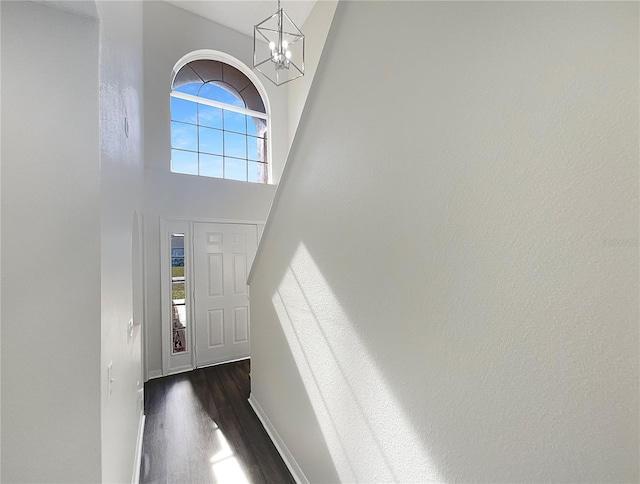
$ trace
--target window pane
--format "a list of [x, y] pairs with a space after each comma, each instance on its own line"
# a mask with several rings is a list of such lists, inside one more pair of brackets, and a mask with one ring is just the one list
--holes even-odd
[[231, 111], [224, 110], [224, 131], [232, 131], [240, 133], [246, 133], [246, 115], [245, 115]]
[[[181, 353], [186, 351], [186, 337], [184, 329], [180, 330], [173, 331], [173, 354]], [[184, 305], [178, 307], [184, 309]]]
[[172, 312], [171, 324], [172, 324], [173, 347], [173, 353], [180, 353], [186, 351], [186, 327], [185, 284], [184, 243], [185, 233], [171, 233], [171, 246], [170, 250], [171, 266]]
[[[208, 73], [206, 79], [221, 79], [224, 63], [211, 61], [211, 65], [197, 64], [184, 66], [174, 79], [173, 93], [170, 98], [171, 112], [171, 172], [202, 176], [265, 183], [268, 177], [268, 148], [267, 143], [268, 119], [235, 112], [234, 107], [254, 110], [266, 114], [264, 104], [257, 89], [246, 76], [232, 66], [227, 66], [225, 82], [221, 80], [202, 82], [199, 68]], [[201, 98], [193, 101], [178, 98], [180, 92]], [[207, 100], [215, 101], [216, 107], [209, 105]], [[237, 90], [236, 85], [243, 87], [242, 94]]]
[[199, 173], [202, 176], [215, 177], [219, 178], [223, 178], [223, 159], [221, 156], [202, 154], [198, 155], [200, 160]]
[[[184, 277], [184, 256], [176, 256], [172, 253], [172, 277]], [[184, 255], [184, 251], [182, 248], [182, 252]]]
[[171, 167], [171, 171], [175, 173], [191, 174], [196, 175], [198, 174], [198, 154], [194, 152], [190, 152], [178, 150], [172, 150]]
[[225, 156], [230, 156], [238, 158], [246, 158], [246, 136], [239, 134], [224, 131], [224, 152]]
[[198, 122], [201, 126], [205, 126], [209, 127], [222, 129], [222, 109], [202, 104], [198, 104]]
[[256, 183], [267, 183], [267, 166], [265, 163], [261, 163], [250, 161], [248, 163], [248, 181]]
[[260, 118], [254, 117], [247, 117], [247, 133], [250, 135], [259, 137], [266, 138], [266, 133], [267, 129], [266, 120]]
[[225, 178], [227, 179], [243, 181], [247, 181], [247, 170], [246, 161], [238, 159], [230, 158], [225, 158]]
[[176, 91], [194, 95], [197, 95], [199, 89], [202, 84], [203, 83], [187, 83], [173, 89]]
[[204, 153], [219, 154], [223, 154], [223, 133], [221, 130], [199, 127], [199, 132], [200, 136], [199, 141], [199, 151]]
[[184, 278], [181, 279], [184, 279], [180, 282], [172, 282], [172, 298], [174, 302], [178, 301], [182, 302], [185, 298], [185, 285]]
[[197, 105], [193, 102], [173, 97], [171, 97], [171, 119], [174, 121], [179, 121], [187, 123], [196, 124]]
[[239, 107], [245, 107], [244, 101], [240, 98], [221, 86], [209, 83], [205, 83], [200, 89], [198, 95], [204, 98], [213, 100]]
[[193, 125], [176, 122], [171, 122], [171, 147], [175, 149], [198, 151], [197, 136], [197, 127]]
[[266, 162], [265, 150], [266, 148], [266, 140], [262, 138], [257, 138], [249, 136], [247, 138], [247, 158], [251, 160]]

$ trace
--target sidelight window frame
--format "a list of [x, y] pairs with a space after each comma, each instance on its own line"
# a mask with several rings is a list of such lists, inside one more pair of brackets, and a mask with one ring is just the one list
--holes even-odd
[[[193, 311], [192, 282], [192, 229], [190, 221], [161, 219], [160, 270], [161, 301], [162, 309], [161, 313], [163, 349], [162, 354], [162, 372], [164, 376], [194, 369], [192, 315]], [[185, 351], [177, 352], [173, 350], [174, 337], [173, 318], [173, 286], [174, 278], [172, 272], [172, 261], [173, 257], [171, 239], [173, 234], [184, 234], [183, 248], [185, 296], [184, 300], [185, 322]]]

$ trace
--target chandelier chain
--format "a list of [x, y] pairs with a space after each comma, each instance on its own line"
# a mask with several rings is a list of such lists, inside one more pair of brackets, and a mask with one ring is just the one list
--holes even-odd
[[[281, 26], [282, 18], [282, 12], [281, 7], [280, 0], [278, 0], [278, 29], [280, 33], [280, 37], [283, 35], [281, 33], [282, 31], [282, 24]], [[282, 39], [280, 38], [280, 43]]]

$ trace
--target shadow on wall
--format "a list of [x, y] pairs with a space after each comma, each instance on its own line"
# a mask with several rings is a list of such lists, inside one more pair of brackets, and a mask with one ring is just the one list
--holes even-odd
[[[424, 481], [442, 481], [421, 442], [386, 383], [374, 360], [363, 343], [302, 242], [298, 247], [272, 301], [316, 416], [341, 482], [402, 482], [405, 468], [419, 469]], [[399, 456], [398, 450], [387, 444], [397, 439], [404, 443]], [[311, 286], [313, 291], [305, 292]]]
[[[595, 395], [593, 402], [577, 394], [590, 383], [577, 382], [563, 351], [572, 351], [567, 343], [542, 337], [542, 348], [535, 349], [536, 341], [528, 342], [527, 330], [509, 346], [508, 337], [491, 334], [492, 321], [474, 324], [489, 326], [481, 330], [470, 324], [468, 334], [457, 334], [417, 316], [407, 325], [408, 316], [398, 311], [397, 320], [375, 301], [385, 295], [369, 293], [372, 314], [347, 314], [304, 243], [300, 242], [271, 297], [272, 308], [292, 354], [281, 357], [294, 361], [304, 388], [305, 399], [314, 410], [314, 425], [318, 425], [338, 479], [330, 482], [443, 482], [463, 478], [489, 482], [522, 482], [541, 479], [570, 481], [586, 465], [579, 458], [580, 445], [588, 445], [590, 432], [606, 435], [600, 429], [606, 424], [617, 425]], [[602, 477], [611, 461], [618, 457], [614, 444], [587, 473], [600, 475], [596, 480], [606, 482]], [[549, 380], [560, 380], [565, 392], [547, 388]], [[601, 420], [585, 426], [584, 415], [593, 415]], [[389, 290], [387, 303], [401, 303], [395, 293]], [[354, 288], [360, 284], [355, 278], [348, 282]], [[603, 382], [603, 388], [617, 385]], [[485, 343], [493, 337], [496, 344]], [[354, 273], [362, 269], [355, 264]]]
[[[602, 247], [602, 238], [619, 232], [625, 241], [637, 234], [637, 155], [637, 113], [626, 99], [637, 101], [637, 86], [627, 81], [637, 76], [637, 6], [558, 3], [343, 2], [337, 16], [294, 144], [252, 281], [252, 301], [273, 308], [292, 355], [337, 473], [341, 481], [618, 482], [638, 481], [637, 247]], [[421, 94], [393, 88], [406, 78], [394, 66], [414, 66], [416, 57], [428, 60]], [[407, 49], [369, 49], [385, 25], [402, 38]], [[261, 331], [257, 313], [252, 328]]]

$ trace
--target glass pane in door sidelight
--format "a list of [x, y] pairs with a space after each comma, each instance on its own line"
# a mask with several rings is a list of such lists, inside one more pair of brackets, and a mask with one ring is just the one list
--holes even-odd
[[185, 272], [184, 233], [171, 233], [171, 280], [172, 302], [172, 354], [186, 352], [186, 334], [187, 330], [186, 317], [185, 294]]

